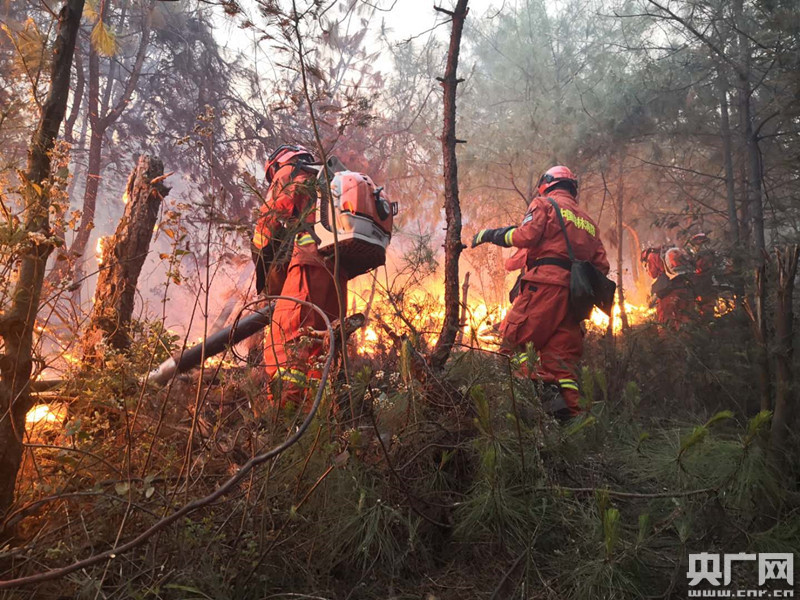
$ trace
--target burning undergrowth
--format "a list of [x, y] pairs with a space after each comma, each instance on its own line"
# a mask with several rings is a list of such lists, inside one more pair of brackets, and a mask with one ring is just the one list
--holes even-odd
[[[698, 353], [710, 332], [706, 329], [669, 335], [645, 322], [614, 342], [589, 327], [589, 360], [581, 379], [589, 414], [563, 428], [541, 411], [537, 384], [512, 378], [506, 361], [480, 326], [467, 330], [444, 375], [431, 373], [425, 360], [435, 323], [414, 319], [414, 304], [426, 299], [412, 294], [373, 303], [371, 327], [351, 337], [347, 376], [341, 369], [330, 377], [321, 407], [306, 434], [285, 452], [249, 473], [230, 493], [165, 529], [143, 546], [70, 576], [67, 581], [35, 587], [36, 597], [93, 597], [99, 588], [109, 596], [256, 598], [291, 592], [330, 598], [373, 598], [387, 593], [441, 598], [488, 597], [497, 589], [550, 589], [560, 596], [637, 597], [643, 588], [658, 593], [684, 585], [674, 580], [681, 548], [713, 537], [724, 547], [790, 547], [797, 518], [776, 516], [788, 506], [779, 478], [766, 463], [764, 417], [738, 423], [701, 400], [720, 383], [705, 377], [668, 382], [662, 363]], [[285, 440], [304, 417], [294, 406], [272, 407], [262, 371], [227, 357], [155, 390], [140, 382], [152, 364], [176, 351], [179, 340], [142, 325], [130, 355], [107, 355], [103, 369], [73, 372], [67, 386], [33, 409], [18, 505], [6, 520], [20, 540], [2, 551], [7, 567], [17, 576], [75, 561], [118, 545], [190, 501], [212, 493], [252, 457]], [[645, 416], [667, 401], [690, 426]], [[742, 529], [754, 534], [747, 546], [740, 546]], [[519, 557], [519, 569], [503, 575]], [[676, 395], [694, 386], [693, 396]]]

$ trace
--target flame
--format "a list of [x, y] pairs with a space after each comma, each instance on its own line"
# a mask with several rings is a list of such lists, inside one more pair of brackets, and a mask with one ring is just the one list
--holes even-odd
[[[443, 293], [420, 291], [407, 292], [401, 304], [396, 302], [405, 319], [399, 317], [395, 308], [387, 298], [375, 299], [373, 310], [379, 317], [370, 320], [364, 328], [353, 336], [357, 352], [363, 356], [376, 356], [392, 347], [393, 343], [387, 328], [399, 335], [404, 333], [411, 334], [412, 328], [422, 336], [427, 347], [432, 348], [438, 339], [445, 313], [442, 301]], [[492, 305], [479, 298], [468, 301], [461, 333], [461, 346], [497, 351], [501, 341], [499, 326], [511, 306], [505, 305]], [[638, 305], [626, 301], [624, 305], [628, 324], [634, 326], [649, 321], [656, 310], [646, 305]], [[588, 329], [604, 334], [608, 328], [610, 318], [595, 307], [586, 323]], [[614, 335], [622, 331], [620, 306], [616, 304], [612, 310]]]
[[67, 416], [67, 406], [63, 404], [38, 404], [31, 408], [26, 415], [26, 423], [29, 430], [43, 428], [55, 428], [50, 426], [61, 425], [65, 420]]
[[76, 365], [81, 363], [81, 359], [73, 354], [65, 351], [62, 356], [67, 362], [71, 364]]
[[103, 255], [104, 245], [106, 240], [108, 236], [102, 236], [98, 237], [95, 250], [96, 258], [98, 266], [102, 266], [103, 262]]
[[[638, 305], [633, 304], [624, 301], [625, 313], [630, 327], [648, 321], [655, 313], [655, 309], [645, 305]], [[587, 329], [595, 329], [602, 333], [606, 332], [608, 328], [610, 317], [595, 307], [592, 312], [587, 322]], [[615, 335], [622, 331], [622, 325], [621, 312], [619, 302], [614, 304], [612, 311], [613, 323], [613, 332]]]
[[734, 311], [736, 306], [736, 298], [731, 298], [719, 296], [717, 299], [716, 303], [714, 307], [714, 317], [719, 318], [728, 314]]
[[[362, 356], [377, 356], [394, 344], [387, 329], [398, 335], [418, 333], [427, 347], [432, 348], [438, 340], [445, 314], [445, 308], [442, 299], [444, 294], [433, 289], [428, 290], [414, 290], [406, 292], [401, 300], [390, 301], [386, 298], [376, 298], [372, 308], [373, 313], [378, 318], [371, 319], [362, 330], [353, 336], [357, 352]], [[497, 328], [507, 313], [508, 307], [488, 304], [481, 299], [467, 301], [467, 308], [464, 312], [460, 338], [460, 345], [496, 350], [500, 341]], [[400, 310], [402, 317], [396, 313]]]

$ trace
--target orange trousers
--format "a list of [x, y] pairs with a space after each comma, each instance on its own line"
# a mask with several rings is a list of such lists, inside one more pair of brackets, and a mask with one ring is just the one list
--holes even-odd
[[[322, 355], [325, 349], [323, 339], [307, 336], [309, 330], [326, 331], [325, 322], [317, 311], [289, 300], [277, 300], [271, 323], [265, 337], [264, 352], [265, 368], [273, 387], [279, 388], [279, 394], [271, 396], [272, 402], [277, 402], [283, 407], [288, 401], [297, 406], [310, 407], [310, 391], [313, 381], [320, 379], [322, 366]], [[313, 303], [323, 310], [331, 322], [340, 317], [340, 307], [346, 307], [346, 277], [340, 277], [341, 302], [338, 296], [332, 273], [323, 265], [292, 263], [289, 268], [280, 294]]]
[[[579, 321], [572, 316], [569, 309], [569, 289], [563, 286], [525, 282], [523, 288], [501, 325], [503, 351], [510, 353], [524, 352], [527, 344], [532, 343], [539, 356], [540, 363], [532, 368], [523, 362], [518, 367], [518, 375], [558, 385], [565, 407], [573, 417], [580, 413], [579, 400], [580, 396], [577, 379], [577, 366], [583, 352], [583, 334]], [[557, 412], [560, 407], [556, 406], [552, 412]]]
[[670, 292], [663, 297], [658, 299], [656, 303], [656, 319], [658, 323], [675, 329], [679, 329], [683, 325], [691, 321], [696, 310], [695, 300], [692, 290], [688, 287], [681, 287]]

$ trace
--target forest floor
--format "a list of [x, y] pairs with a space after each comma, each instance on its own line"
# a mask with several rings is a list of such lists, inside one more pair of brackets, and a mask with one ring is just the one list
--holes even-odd
[[[386, 598], [686, 598], [688, 553], [792, 552], [800, 546], [796, 458], [775, 457], [769, 450], [769, 413], [757, 413], [743, 324], [732, 316], [674, 334], [642, 324], [612, 342], [590, 334], [581, 384], [588, 413], [562, 426], [541, 412], [535, 383], [512, 378], [506, 358], [470, 349], [455, 352], [442, 376], [427, 372], [411, 341], [376, 356], [351, 358], [349, 382], [339, 375], [303, 437], [281, 454], [253, 469], [224, 496], [164, 527], [136, 548], [57, 579], [5, 592], [2, 598], [212, 598], [216, 599], [323, 598], [332, 600]], [[69, 407], [55, 422], [32, 424], [16, 508], [5, 520], [16, 535], [0, 552], [3, 579], [45, 572], [115, 548], [193, 500], [212, 494], [252, 458], [281, 443], [296, 430], [306, 414], [294, 407], [268, 408], [261, 369], [208, 367], [200, 384], [199, 370], [159, 390], [141, 386], [138, 379], [152, 363], [146, 334], [131, 356], [108, 359], [105, 368], [74, 376], [67, 387], [46, 399], [53, 413], [68, 399]], [[756, 569], [736, 568], [731, 589], [755, 587]]]

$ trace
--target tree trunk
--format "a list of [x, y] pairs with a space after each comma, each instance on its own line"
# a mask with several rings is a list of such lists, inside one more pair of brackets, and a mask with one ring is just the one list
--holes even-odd
[[753, 278], [754, 284], [753, 301], [746, 300], [745, 308], [752, 323], [754, 342], [752, 359], [758, 368], [759, 411], [772, 410], [771, 395], [770, 372], [764, 302], [766, 298], [765, 283], [766, 262], [755, 269]]
[[149, 251], [150, 243], [163, 198], [170, 191], [163, 183], [164, 168], [161, 160], [147, 155], [142, 155], [129, 178], [127, 188], [128, 203], [114, 235], [104, 243], [101, 260], [103, 267], [98, 276], [94, 305], [90, 320], [90, 324], [84, 337], [84, 357], [90, 362], [98, 363], [103, 357], [97, 353], [102, 341], [116, 350], [125, 351], [131, 343], [129, 327], [133, 312], [136, 288], [141, 269]]
[[728, 229], [729, 241], [731, 248], [735, 249], [739, 242], [739, 228], [735, 192], [735, 177], [733, 163], [733, 145], [730, 127], [727, 82], [720, 73], [718, 77], [718, 91], [720, 110], [720, 129], [723, 146], [725, 169], [726, 193], [728, 217]]
[[92, 125], [91, 131], [88, 163], [81, 219], [76, 235], [69, 249], [69, 261], [63, 261], [65, 265], [74, 264], [74, 278], [76, 282], [82, 278], [83, 270], [83, 259], [94, 224], [97, 198], [99, 188], [104, 130], [100, 130], [97, 126]]
[[73, 136], [74, 126], [80, 113], [80, 109], [82, 104], [85, 86], [85, 76], [79, 48], [75, 53], [74, 58], [76, 77], [76, 82], [72, 97], [72, 104], [64, 126], [64, 139], [72, 145], [75, 141]]
[[461, 311], [459, 321], [459, 328], [456, 340], [457, 345], [463, 342], [464, 327], [468, 324], [467, 312], [468, 314], [468, 306], [467, 306], [470, 276], [469, 270], [465, 275], [461, 290]]
[[[75, 282], [80, 281], [82, 270], [80, 266], [94, 223], [95, 210], [100, 177], [104, 129], [100, 113], [99, 56], [94, 48], [90, 48], [87, 104], [88, 112], [87, 118], [91, 129], [88, 154], [88, 159], [81, 217], [75, 237], [69, 247], [61, 251], [61, 256], [57, 256], [56, 264], [48, 276], [48, 282], [52, 285], [57, 285], [71, 275]], [[79, 285], [76, 292], [81, 289]]]
[[616, 217], [617, 241], [618, 246], [617, 251], [617, 298], [619, 305], [619, 311], [622, 329], [623, 332], [627, 330], [629, 325], [625, 308], [625, 298], [623, 284], [623, 247], [624, 225], [624, 156], [620, 163], [617, 199], [617, 213]]
[[436, 370], [442, 370], [449, 356], [459, 328], [459, 258], [464, 246], [461, 240], [461, 211], [459, 199], [456, 145], [464, 142], [456, 138], [456, 95], [457, 85], [463, 80], [457, 79], [457, 71], [461, 37], [464, 23], [467, 13], [468, 0], [459, 0], [453, 12], [435, 6], [437, 11], [447, 13], [452, 19], [452, 27], [445, 74], [439, 81], [444, 89], [444, 122], [442, 139], [445, 197], [444, 203], [446, 220], [445, 255], [444, 273], [445, 277], [445, 316], [440, 335], [431, 357], [431, 366]]
[[[81, 220], [75, 237], [66, 255], [68, 260], [59, 260], [47, 279], [52, 283], [56, 283], [64, 279], [67, 274], [72, 270], [74, 281], [79, 282], [83, 277], [84, 257], [94, 224], [95, 213], [99, 186], [102, 176], [102, 155], [105, 135], [109, 128], [118, 120], [129, 104], [131, 96], [138, 82], [150, 39], [151, 20], [145, 16], [142, 23], [141, 35], [135, 59], [130, 68], [128, 78], [125, 82], [125, 87], [113, 107], [111, 107], [112, 90], [116, 79], [117, 61], [111, 61], [106, 79], [106, 84], [101, 93], [100, 76], [100, 56], [95, 48], [90, 45], [89, 52], [87, 107], [91, 130], [88, 162]], [[120, 23], [124, 23], [128, 5], [122, 7]], [[76, 290], [77, 295], [80, 290], [80, 286]]]
[[738, 71], [738, 96], [742, 141], [746, 158], [745, 164], [746, 180], [746, 204], [752, 243], [752, 254], [755, 267], [755, 277], [751, 317], [754, 329], [754, 335], [759, 346], [757, 350], [757, 362], [759, 371], [760, 410], [767, 410], [771, 409], [770, 368], [768, 352], [769, 343], [766, 312], [767, 276], [765, 235], [762, 196], [762, 185], [761, 160], [757, 134], [753, 128], [752, 85], [751, 80], [751, 55], [750, 40], [744, 30], [745, 22], [743, 15], [743, 0], [735, 0], [733, 7], [734, 22], [739, 29], [738, 40], [740, 63]]
[[777, 300], [775, 314], [775, 352], [776, 390], [775, 405], [771, 433], [772, 448], [776, 450], [783, 450], [788, 436], [792, 429], [796, 412], [796, 399], [793, 384], [793, 294], [797, 272], [800, 249], [799, 245], [791, 245], [784, 248], [775, 249], [777, 269]]
[[627, 223], [623, 222], [623, 227], [629, 234], [632, 239], [632, 243], [629, 246], [629, 256], [634, 267], [632, 271], [635, 285], [638, 286], [640, 282], [645, 280], [646, 272], [640, 260], [640, 254], [643, 249], [641, 243], [640, 238], [636, 229]]
[[67, 0], [59, 13], [58, 26], [52, 58], [50, 88], [42, 108], [41, 119], [30, 143], [24, 195], [26, 220], [25, 229], [29, 234], [28, 247], [21, 256], [17, 282], [12, 295], [9, 309], [0, 319], [0, 334], [4, 342], [4, 353], [0, 358], [0, 412], [4, 415], [0, 420], [0, 513], [4, 513], [13, 502], [16, 478], [22, 457], [25, 416], [31, 405], [29, 382], [32, 371], [33, 331], [38, 310], [47, 259], [53, 248], [49, 235], [49, 180], [51, 169], [50, 155], [66, 112], [74, 50], [85, 0]]

